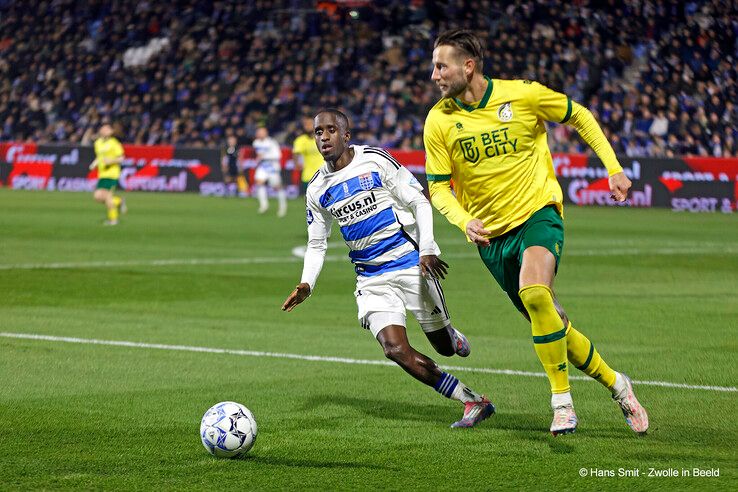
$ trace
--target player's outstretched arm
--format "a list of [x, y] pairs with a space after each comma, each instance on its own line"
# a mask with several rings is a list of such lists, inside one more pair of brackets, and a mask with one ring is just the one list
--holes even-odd
[[457, 200], [451, 189], [451, 182], [453, 167], [450, 154], [446, 146], [446, 136], [435, 121], [432, 111], [426, 119], [423, 136], [426, 153], [426, 174], [432, 206], [445, 216], [448, 221], [458, 227], [461, 231], [466, 232], [467, 223], [474, 217], [465, 210]]
[[582, 138], [595, 152], [601, 160], [608, 171], [609, 177], [609, 184], [611, 192], [611, 197], [618, 202], [624, 202], [627, 198], [629, 190], [632, 184], [628, 177], [624, 173], [622, 167], [619, 163], [612, 147], [605, 136], [600, 126], [590, 111], [576, 102], [572, 102], [572, 115], [568, 122], [572, 126], [576, 129]]
[[283, 304], [281, 309], [288, 312], [294, 309], [298, 305], [307, 299], [310, 295], [311, 289], [309, 284], [304, 282], [297, 285], [293, 291], [287, 298]]
[[428, 274], [444, 280], [448, 270], [448, 264], [439, 258], [441, 251], [434, 239], [433, 226], [433, 214], [431, 205], [422, 192], [421, 186], [408, 170], [402, 167], [394, 171], [392, 167], [387, 167], [388, 174], [385, 182], [399, 203], [410, 209], [415, 217], [418, 231], [418, 244], [420, 257], [419, 265], [423, 274]]
[[554, 91], [536, 82], [525, 81], [521, 85], [521, 89], [529, 96], [531, 105], [536, 108], [538, 116], [544, 120], [569, 125], [576, 129], [582, 139], [591, 147], [607, 169], [610, 178], [609, 182], [612, 198], [621, 202], [625, 201], [631, 184], [630, 180], [623, 173], [623, 168], [619, 163], [612, 147], [605, 136], [599, 124], [591, 112], [585, 107], [572, 100], [564, 94]]
[[310, 296], [314, 288], [324, 262], [327, 249], [327, 239], [330, 233], [332, 218], [328, 213], [318, 207], [313, 201], [310, 188], [308, 188], [306, 217], [308, 228], [308, 242], [304, 257], [303, 270], [300, 282], [284, 302], [281, 309], [285, 311], [290, 311]]
[[464, 232], [467, 222], [473, 218], [458, 202], [451, 189], [449, 180], [439, 181], [429, 181], [429, 191], [432, 205], [447, 218], [448, 221]]

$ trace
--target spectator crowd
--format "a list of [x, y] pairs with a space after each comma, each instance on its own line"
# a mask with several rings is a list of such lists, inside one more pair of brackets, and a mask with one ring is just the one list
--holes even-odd
[[[120, 123], [124, 142], [219, 147], [228, 135], [234, 135], [243, 143], [251, 142], [257, 126], [263, 123], [286, 146], [300, 131], [300, 117], [329, 106], [342, 108], [352, 117], [354, 141], [392, 148], [421, 149], [424, 116], [439, 96], [430, 80], [432, 45], [436, 33], [455, 26], [473, 29], [486, 39], [484, 72], [494, 78], [531, 78], [567, 94], [592, 110], [618, 153], [634, 156], [666, 156], [687, 155], [738, 156], [737, 108], [738, 4], [731, 0], [678, 1], [672, 0], [535, 0], [508, 2], [484, 0], [435, 0], [348, 2], [293, 0], [240, 0], [104, 1], [48, 0], [32, 2], [0, 0], [0, 140], [17, 140], [90, 142], [101, 121]], [[553, 151], [588, 152], [587, 146], [566, 125], [551, 125], [548, 138]]]

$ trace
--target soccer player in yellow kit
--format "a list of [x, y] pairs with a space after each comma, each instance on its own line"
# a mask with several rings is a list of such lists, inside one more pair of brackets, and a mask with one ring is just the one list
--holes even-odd
[[108, 225], [117, 225], [120, 212], [125, 213], [126, 209], [125, 201], [114, 193], [119, 185], [118, 180], [121, 173], [121, 163], [124, 156], [124, 151], [122, 145], [114, 135], [113, 125], [107, 123], [102, 125], [99, 131], [99, 137], [94, 143], [95, 159], [90, 166], [90, 169], [98, 168], [98, 182], [93, 196], [96, 201], [105, 204], [107, 209], [107, 219], [103, 224]]
[[301, 169], [301, 193], [305, 194], [307, 189], [307, 185], [322, 165], [324, 161], [322, 156], [315, 143], [313, 133], [313, 119], [309, 117], [303, 117], [302, 122], [304, 133], [296, 138], [293, 144], [293, 156], [296, 163]]
[[594, 150], [609, 172], [609, 182], [613, 199], [624, 201], [631, 185], [598, 124], [589, 111], [566, 96], [532, 81], [490, 79], [482, 74], [483, 54], [482, 42], [469, 30], [451, 30], [440, 34], [434, 45], [432, 79], [440, 89], [442, 98], [429, 112], [424, 129], [427, 177], [433, 205], [476, 244], [483, 262], [516, 307], [531, 322], [534, 347], [550, 382], [554, 417], [550, 430], [554, 436], [574, 432], [577, 422], [569, 385], [569, 363], [607, 387], [620, 407], [630, 428], [637, 433], [645, 433], [648, 428], [648, 415], [636, 398], [629, 377], [611, 369], [588, 338], [574, 328], [556, 299], [552, 289], [564, 242], [563, 227], [563, 194], [554, 174], [552, 159], [547, 143], [545, 121], [572, 125]]

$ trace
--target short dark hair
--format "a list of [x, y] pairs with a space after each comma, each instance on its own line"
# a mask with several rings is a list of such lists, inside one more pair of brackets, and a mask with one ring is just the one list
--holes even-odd
[[483, 44], [479, 37], [471, 30], [461, 29], [452, 29], [440, 33], [436, 39], [434, 45], [434, 49], [440, 46], [445, 45], [452, 46], [462, 53], [475, 61], [475, 70], [481, 73], [483, 68], [484, 52]]
[[339, 124], [343, 125], [348, 132], [350, 129], [350, 121], [346, 114], [339, 110], [335, 108], [327, 108], [319, 111], [316, 115], [316, 117], [321, 114], [325, 113], [329, 113], [334, 115], [339, 122]]

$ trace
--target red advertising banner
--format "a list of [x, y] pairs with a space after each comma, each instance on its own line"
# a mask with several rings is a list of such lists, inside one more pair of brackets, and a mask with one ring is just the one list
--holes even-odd
[[[738, 207], [738, 159], [732, 158], [723, 159], [688, 157], [680, 159], [638, 158], [618, 156], [625, 173], [634, 182], [626, 205], [633, 207], [665, 207], [676, 211], [733, 213]], [[575, 156], [554, 155], [554, 167], [566, 201], [577, 205], [622, 206], [609, 197], [608, 172], [596, 157], [580, 156], [578, 165], [565, 164]]]
[[[738, 158], [685, 157], [681, 159], [635, 158], [620, 156], [620, 161], [626, 174], [634, 183], [626, 205], [633, 207], [666, 207], [678, 211], [705, 212], [732, 212], [738, 209]], [[223, 181], [220, 150], [171, 146], [124, 145], [125, 154], [120, 180], [121, 188], [128, 191], [197, 192], [206, 195], [224, 195], [227, 191]], [[97, 173], [87, 169], [94, 156], [93, 147], [11, 142], [0, 142], [0, 186], [16, 189], [79, 191], [93, 191], [96, 183]], [[562, 188], [565, 202], [576, 205], [622, 206], [610, 198], [607, 171], [597, 158], [578, 154], [553, 154], [553, 168]], [[425, 154], [419, 150], [388, 150], [396, 159], [416, 175], [422, 184], [426, 185], [424, 168]], [[300, 183], [300, 172], [293, 163], [291, 148], [282, 148], [282, 176], [289, 196], [297, 196]], [[239, 164], [249, 183], [253, 183], [253, 174], [257, 164], [252, 147], [243, 147], [239, 154]]]
[[[89, 165], [95, 157], [91, 146], [82, 146], [9, 142], [0, 144], [0, 185], [15, 189], [76, 191], [94, 191], [97, 179], [97, 170], [89, 171]], [[120, 187], [128, 191], [167, 191], [172, 192], [199, 191], [201, 183], [206, 179], [222, 182], [219, 151], [214, 149], [194, 149], [169, 146], [143, 146], [125, 144], [124, 148], [125, 156], [121, 166]]]

